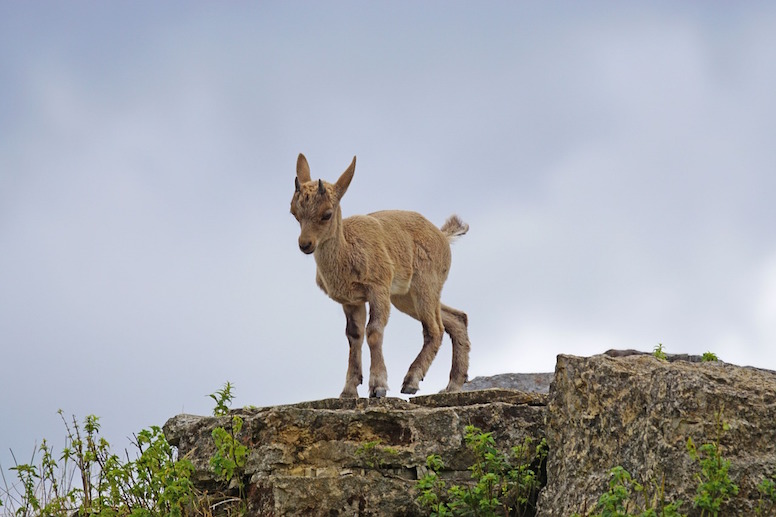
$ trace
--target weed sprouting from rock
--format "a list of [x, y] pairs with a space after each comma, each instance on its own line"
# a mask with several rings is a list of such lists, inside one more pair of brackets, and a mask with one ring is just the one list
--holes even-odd
[[713, 352], [707, 351], [702, 355], [701, 360], [703, 362], [716, 362], [719, 360], [717, 355]]
[[359, 445], [355, 451], [355, 456], [360, 459], [366, 468], [378, 470], [384, 468], [390, 461], [394, 457], [399, 453], [395, 448], [381, 445], [381, 440], [369, 441]]
[[658, 359], [663, 361], [667, 361], [667, 356], [664, 350], [663, 345], [662, 343], [658, 343], [658, 345], [654, 348], [653, 352], [653, 356]]
[[416, 484], [418, 504], [433, 516], [487, 515], [534, 515], [536, 498], [541, 487], [539, 471], [548, 454], [545, 439], [534, 445], [534, 438], [527, 437], [521, 445], [513, 447], [511, 457], [498, 450], [493, 435], [473, 426], [466, 426], [464, 438], [467, 448], [473, 453], [474, 463], [469, 467], [473, 483], [448, 486], [440, 475], [444, 468], [444, 462], [439, 455], [430, 455], [427, 459], [427, 474], [421, 477]]
[[[652, 481], [642, 484], [635, 480], [629, 472], [621, 466], [616, 466], [610, 470], [609, 489], [599, 497], [595, 510], [589, 517], [626, 517], [630, 516], [645, 517], [684, 517], [680, 510], [683, 501], [666, 502], [664, 495], [664, 478], [659, 484]], [[575, 517], [579, 517], [578, 513]]]
[[695, 475], [699, 483], [693, 505], [701, 510], [701, 516], [718, 516], [723, 506], [738, 494], [739, 488], [730, 478], [729, 473], [731, 462], [722, 457], [720, 443], [722, 434], [730, 428], [722, 419], [722, 409], [715, 414], [716, 419], [717, 437], [713, 442], [705, 443], [697, 448], [690, 437], [687, 442], [687, 450], [692, 460], [699, 463], [701, 471]]

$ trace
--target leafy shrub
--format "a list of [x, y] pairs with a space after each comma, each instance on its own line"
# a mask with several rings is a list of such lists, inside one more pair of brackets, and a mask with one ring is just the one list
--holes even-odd
[[[243, 487], [241, 477], [235, 478], [235, 474], [241, 473], [247, 457], [247, 447], [239, 442], [238, 437], [244, 423], [241, 417], [233, 414], [227, 427], [217, 427], [211, 432], [217, 449], [210, 461], [210, 466], [219, 479], [228, 483], [237, 478], [241, 494]], [[222, 388], [209, 396], [215, 401], [216, 405], [213, 411], [214, 416], [227, 416], [234, 396], [233, 391], [234, 387], [228, 380]]]
[[[35, 455], [29, 464], [16, 464], [10, 469], [16, 473], [18, 485], [0, 490], [0, 505], [6, 513], [14, 509], [17, 516], [75, 516], [98, 515], [102, 517], [142, 517], [196, 515], [212, 515], [212, 507], [219, 506], [221, 512], [229, 514], [244, 511], [242, 473], [248, 449], [237, 440], [243, 424], [241, 417], [233, 416], [226, 427], [219, 427], [212, 431], [217, 450], [210, 462], [215, 472], [223, 481], [239, 480], [240, 499], [222, 497], [217, 494], [201, 494], [195, 490], [190, 479], [194, 469], [189, 460], [177, 457], [177, 451], [167, 441], [160, 427], [153, 426], [134, 435], [132, 442], [136, 458], [131, 460], [129, 452], [125, 451], [125, 459], [113, 453], [107, 440], [100, 436], [99, 418], [90, 414], [80, 424], [74, 416], [69, 423], [60, 409], [60, 414], [66, 430], [65, 445], [58, 460], [46, 441], [37, 449], [41, 456], [39, 464], [35, 464]], [[228, 382], [211, 396], [216, 404], [214, 415], [225, 416], [234, 397], [232, 384]]]
[[[100, 426], [98, 417], [89, 414], [80, 425], [74, 416], [70, 424], [59, 410], [67, 432], [65, 445], [58, 462], [45, 439], [37, 452], [41, 453], [40, 464], [17, 464], [10, 469], [15, 471], [22, 487], [15, 492], [6, 486], [4, 499], [16, 507], [16, 516], [36, 515], [55, 516], [84, 515], [117, 516], [180, 516], [194, 503], [195, 493], [190, 477], [194, 468], [187, 459], [178, 459], [175, 451], [166, 440], [160, 428], [156, 426], [140, 431], [132, 442], [136, 450], [136, 458], [130, 461], [128, 452], [126, 461], [111, 452], [110, 445], [99, 433]], [[75, 486], [73, 479], [80, 481], [80, 486]]]
[[442, 458], [434, 454], [427, 458], [428, 473], [419, 479], [416, 485], [418, 494], [417, 502], [433, 516], [473, 515], [478, 516], [510, 515], [533, 515], [535, 511], [535, 501], [542, 484], [538, 472], [546, 458], [547, 446], [544, 440], [534, 447], [532, 438], [527, 437], [521, 445], [513, 447], [511, 457], [498, 450], [492, 435], [473, 426], [466, 426], [464, 438], [468, 449], [473, 453], [474, 463], [470, 468], [473, 484], [448, 486], [439, 474], [445, 468]]
[[697, 476], [699, 484], [694, 502], [694, 506], [701, 509], [701, 516], [718, 516], [723, 505], [731, 500], [733, 496], [737, 495], [739, 488], [730, 478], [728, 472], [731, 462], [721, 457], [719, 442], [703, 444], [697, 449], [690, 437], [686, 445], [692, 459], [700, 463], [701, 471]]
[[729, 477], [729, 469], [731, 462], [722, 457], [720, 442], [723, 433], [729, 429], [729, 425], [722, 420], [723, 407], [715, 415], [717, 436], [715, 441], [696, 447], [691, 437], [687, 440], [687, 450], [692, 460], [699, 463], [701, 470], [696, 476], [699, 484], [694, 501], [694, 506], [701, 509], [701, 517], [710, 516], [718, 516], [722, 507], [734, 496], [738, 494], [739, 488]]
[[776, 482], [774, 478], [769, 478], [765, 477], [758, 486], [759, 498], [755, 514], [759, 516], [771, 516], [776, 515]]
[[616, 466], [610, 472], [609, 490], [600, 496], [595, 509], [596, 513], [589, 517], [625, 517], [629, 516], [648, 517], [685, 517], [679, 511], [683, 501], [666, 503], [664, 499], [664, 492], [662, 482], [659, 487], [652, 483], [652, 490], [650, 494], [650, 485], [643, 485], [634, 480], [629, 472], [621, 466]]
[[235, 415], [230, 421], [229, 428], [218, 427], [213, 430], [212, 434], [216, 447], [216, 452], [210, 460], [211, 467], [219, 479], [228, 483], [234, 479], [236, 474], [240, 474], [244, 467], [247, 455], [247, 447], [239, 442], [237, 436], [240, 432], [243, 425], [243, 421], [240, 417]]

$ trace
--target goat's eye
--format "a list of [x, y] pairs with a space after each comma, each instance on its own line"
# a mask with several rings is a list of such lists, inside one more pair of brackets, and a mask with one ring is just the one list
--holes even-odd
[[330, 220], [332, 216], [332, 212], [326, 212], [321, 216], [321, 220], [323, 221], [327, 221]]

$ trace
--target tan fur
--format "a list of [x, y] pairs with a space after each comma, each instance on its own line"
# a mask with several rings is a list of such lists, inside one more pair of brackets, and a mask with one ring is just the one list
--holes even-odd
[[[361, 349], [365, 333], [371, 356], [369, 397], [384, 397], [387, 390], [387, 374], [382, 353], [383, 332], [388, 320], [391, 305], [421, 322], [423, 329], [423, 347], [404, 378], [401, 393], [416, 393], [441, 343], [444, 330], [450, 335], [453, 345], [453, 363], [446, 391], [458, 391], [467, 379], [469, 348], [467, 314], [439, 303], [441, 291], [448, 274], [451, 260], [450, 241], [466, 233], [469, 227], [456, 216], [451, 216], [440, 229], [416, 212], [392, 210], [342, 218], [340, 202], [354, 175], [356, 158], [334, 184], [320, 180], [312, 181], [306, 158], [300, 153], [297, 163], [296, 189], [291, 202], [291, 212], [300, 224], [299, 248], [306, 254], [314, 253], [317, 268], [316, 281], [319, 287], [334, 300], [342, 304], [346, 317], [346, 335], [351, 346], [345, 386], [340, 397], [358, 397], [357, 386], [362, 383]], [[367, 302], [370, 309], [368, 322], [366, 307]]]

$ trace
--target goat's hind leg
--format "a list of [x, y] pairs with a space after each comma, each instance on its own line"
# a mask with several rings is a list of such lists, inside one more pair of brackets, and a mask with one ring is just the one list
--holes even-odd
[[407, 394], [413, 394], [418, 391], [420, 382], [425, 376], [440, 347], [443, 335], [443, 326], [438, 299], [434, 300], [423, 299], [418, 296], [395, 298], [393, 303], [404, 312], [417, 319], [422, 323], [424, 343], [420, 352], [410, 367], [404, 379], [401, 392]]
[[445, 331], [449, 334], [452, 341], [452, 364], [449, 384], [442, 392], [454, 392], [459, 391], [468, 378], [468, 374], [470, 343], [467, 330], [468, 320], [466, 313], [442, 304], [441, 307], [442, 315], [442, 319]]
[[346, 316], [346, 334], [349, 344], [349, 358], [345, 386], [339, 398], [358, 398], [357, 386], [363, 382], [361, 353], [364, 336], [364, 331], [366, 319], [366, 308], [364, 303], [359, 305], [342, 305]]

